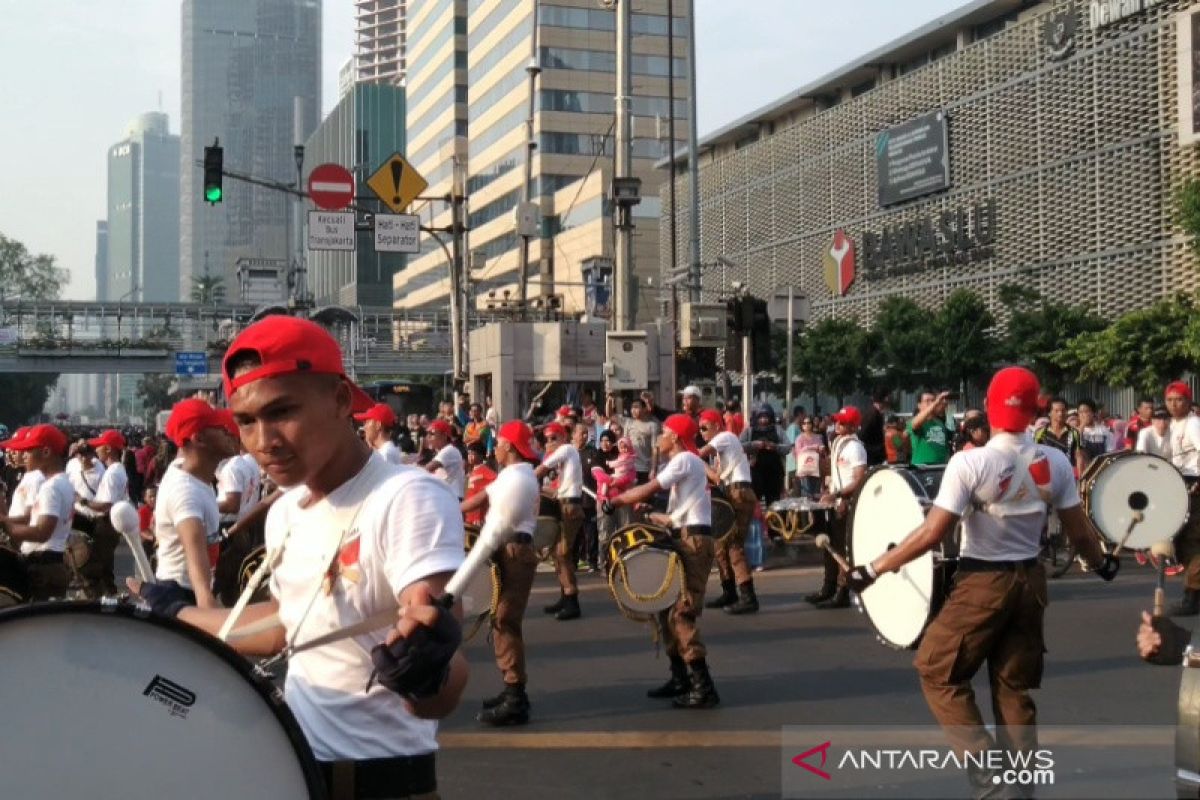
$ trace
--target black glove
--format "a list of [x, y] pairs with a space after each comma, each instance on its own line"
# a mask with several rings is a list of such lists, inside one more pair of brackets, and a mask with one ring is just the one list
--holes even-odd
[[193, 594], [175, 580], [166, 580], [160, 582], [143, 584], [138, 594], [144, 602], [149, 607], [151, 612], [159, 616], [173, 618], [177, 616], [183, 608], [194, 605]]
[[371, 655], [375, 670], [371, 678], [410, 701], [435, 696], [448, 679], [450, 663], [462, 640], [462, 629], [457, 619], [447, 610], [437, 607], [438, 615], [433, 626], [420, 625], [410, 636], [399, 638], [390, 645], [380, 644], [372, 648]]
[[1151, 623], [1154, 630], [1161, 636], [1162, 642], [1156, 654], [1147, 659], [1151, 663], [1170, 666], [1179, 666], [1183, 658], [1183, 654], [1190, 639], [1190, 633], [1166, 617], [1153, 617]]
[[608, 501], [606, 500], [601, 503], [601, 511], [606, 515], [611, 515], [617, 509]]
[[1094, 572], [1102, 579], [1107, 582], [1113, 580], [1116, 576], [1120, 567], [1120, 562], [1119, 558], [1112, 554], [1105, 554], [1099, 566], [1095, 568]]
[[861, 594], [875, 582], [877, 576], [873, 575], [868, 565], [861, 565], [854, 568], [847, 574], [846, 583], [849, 590], [857, 594]]

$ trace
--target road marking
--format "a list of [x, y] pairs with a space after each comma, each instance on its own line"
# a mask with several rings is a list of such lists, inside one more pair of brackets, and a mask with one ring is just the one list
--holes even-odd
[[498, 732], [441, 732], [437, 738], [443, 748], [506, 749], [578, 749], [582, 750], [644, 748], [777, 748], [781, 746], [782, 736], [780, 731], [753, 730], [731, 731], [636, 731], [538, 732], [526, 733]]

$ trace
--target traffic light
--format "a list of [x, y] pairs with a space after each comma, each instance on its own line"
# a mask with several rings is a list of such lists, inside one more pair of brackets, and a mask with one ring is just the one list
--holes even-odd
[[204, 154], [204, 174], [203, 195], [206, 202], [215, 205], [223, 200], [223, 149], [219, 144], [218, 138], [212, 146], [205, 147]]

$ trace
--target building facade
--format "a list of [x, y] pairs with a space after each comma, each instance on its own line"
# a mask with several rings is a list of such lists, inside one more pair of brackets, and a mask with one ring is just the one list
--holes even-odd
[[[791, 285], [810, 298], [814, 317], [851, 316], [868, 323], [881, 299], [899, 294], [934, 308], [959, 287], [975, 291], [1003, 319], [1000, 288], [1018, 283], [1056, 301], [1088, 305], [1107, 318], [1200, 284], [1188, 244], [1174, 224], [1174, 194], [1182, 179], [1200, 167], [1193, 147], [1180, 145], [1180, 79], [1190, 80], [1195, 58], [1190, 50], [1177, 66], [1178, 33], [1191, 23], [1181, 14], [1192, 5], [1178, 0], [1146, 0], [1142, 2], [977, 0], [703, 138], [698, 149], [701, 257], [705, 299], [728, 294], [733, 281], [743, 281], [759, 296]], [[690, 231], [686, 212], [676, 215], [677, 269], [687, 264]], [[688, 197], [687, 172], [679, 172], [677, 196]], [[664, 277], [672, 268], [664, 240]]]
[[95, 254], [94, 259], [94, 275], [97, 301], [105, 301], [110, 299], [107, 294], [108, 280], [108, 231], [107, 220], [97, 220], [96, 225]]
[[293, 145], [303, 143], [316, 127], [321, 107], [321, 0], [184, 0], [182, 7], [182, 123], [180, 164], [181, 268], [177, 297], [185, 299], [190, 295], [193, 276], [220, 275], [229, 289], [236, 284], [236, 260], [245, 257], [281, 258], [290, 261], [295, 245], [290, 199], [284, 193], [226, 178], [223, 202], [209, 207], [202, 198], [203, 170], [196, 164], [203, 159], [204, 147], [219, 139], [224, 151], [224, 169], [285, 183], [297, 180]]
[[361, 83], [403, 86], [405, 82], [406, 66], [406, 0], [355, 0], [356, 24], [356, 52], [354, 58], [355, 81]]
[[[355, 176], [359, 195], [370, 195], [365, 182], [393, 153], [405, 151], [404, 89], [392, 85], [360, 83], [354, 87], [323, 120], [306, 144], [306, 162], [312, 166], [324, 163], [335, 163], [350, 169]], [[388, 306], [392, 305], [393, 276], [404, 267], [403, 254], [376, 252], [371, 231], [365, 230], [357, 233], [356, 251], [307, 251], [308, 284], [317, 304]]]

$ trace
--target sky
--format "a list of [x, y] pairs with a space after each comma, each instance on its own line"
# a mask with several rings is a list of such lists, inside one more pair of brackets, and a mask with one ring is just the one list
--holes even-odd
[[[169, 114], [171, 130], [178, 133], [180, 117], [180, 0], [0, 0], [0, 165], [0, 233], [23, 242], [32, 252], [52, 254], [71, 276], [63, 296], [73, 299], [94, 299], [95, 222], [105, 216], [107, 148], [122, 139], [128, 122], [143, 112], [161, 110]], [[818, 0], [696, 0], [698, 121], [701, 137], [963, 4], [966, 0], [842, 0], [834, 8]], [[354, 49], [353, 0], [324, 0], [323, 49], [323, 102], [326, 112], [337, 100], [337, 70]]]

